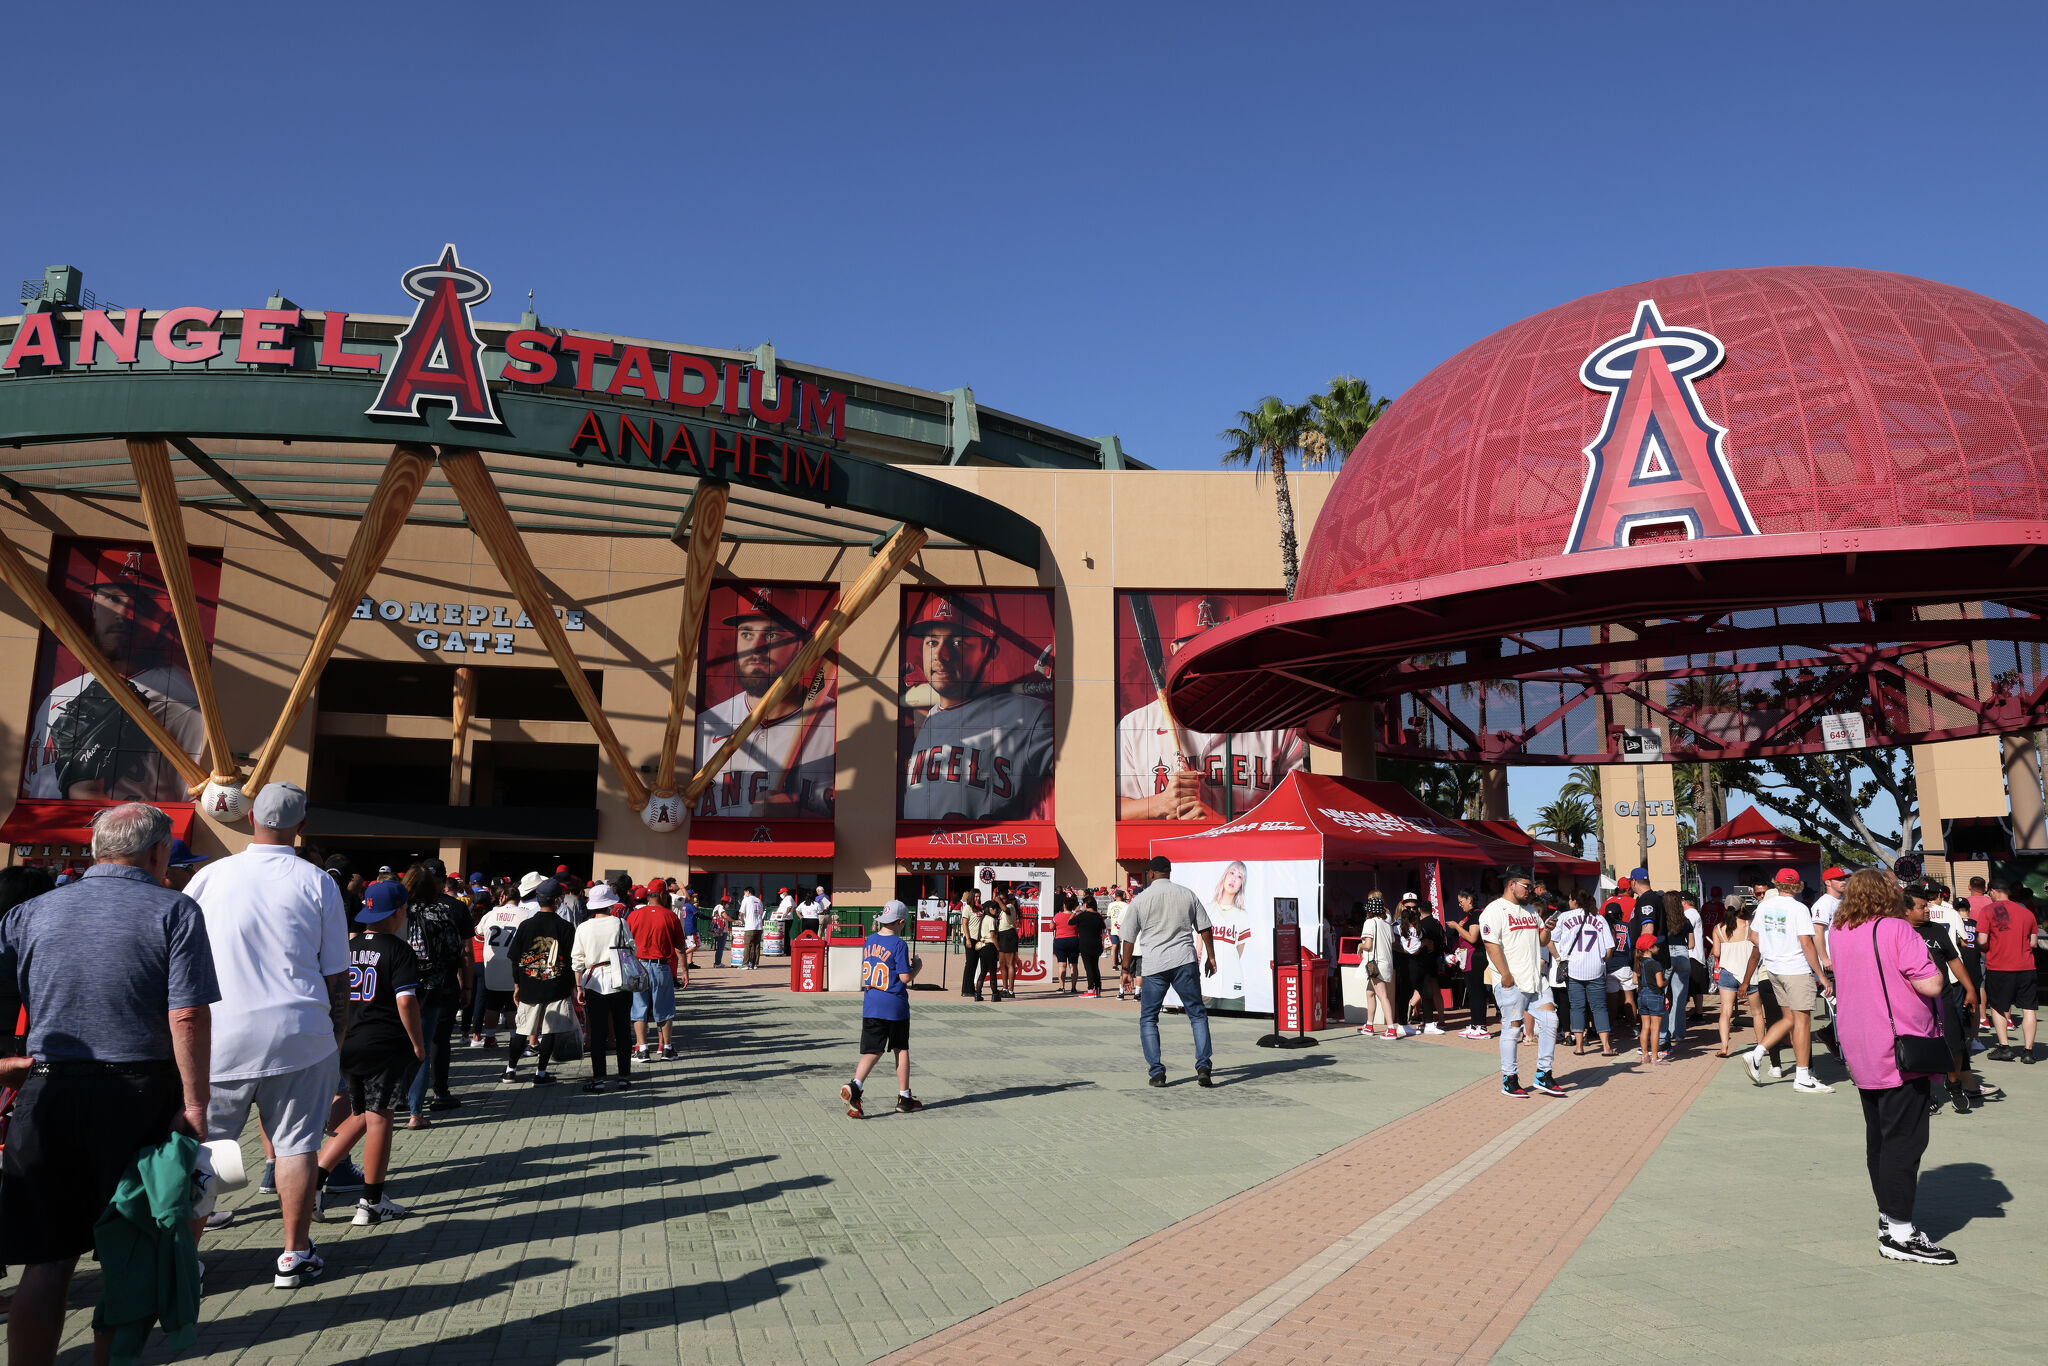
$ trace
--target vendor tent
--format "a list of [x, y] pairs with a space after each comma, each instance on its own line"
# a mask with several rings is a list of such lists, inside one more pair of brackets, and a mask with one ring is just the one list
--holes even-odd
[[1298, 920], [1303, 947], [1327, 954], [1336, 946], [1324, 943], [1324, 903], [1348, 904], [1376, 887], [1392, 898], [1415, 874], [1432, 901], [1440, 901], [1443, 864], [1502, 867], [1528, 862], [1527, 848], [1472, 829], [1429, 808], [1399, 785], [1296, 772], [1290, 775], [1252, 811], [1224, 825], [1185, 836], [1153, 840], [1151, 851], [1173, 860], [1173, 879], [1203, 899], [1213, 926], [1218, 972], [1205, 980], [1204, 998], [1215, 1008], [1273, 1012], [1273, 932], [1278, 919], [1290, 913]]
[[1595, 876], [1601, 871], [1598, 861], [1566, 853], [1526, 832], [1513, 820], [1468, 820], [1461, 823], [1482, 834], [1519, 847], [1524, 851], [1520, 860], [1539, 873], [1579, 876]]
[[1766, 880], [1780, 867], [1793, 866], [1810, 885], [1816, 885], [1822, 852], [1818, 844], [1789, 837], [1772, 824], [1754, 805], [1740, 812], [1724, 825], [1684, 849], [1686, 861], [1697, 864], [1757, 864]]

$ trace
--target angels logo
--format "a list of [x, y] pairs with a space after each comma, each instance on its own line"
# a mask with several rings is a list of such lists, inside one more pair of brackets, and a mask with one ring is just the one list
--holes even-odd
[[1640, 301], [1630, 331], [1599, 346], [1582, 365], [1581, 380], [1588, 388], [1611, 395], [1601, 433], [1584, 450], [1590, 464], [1565, 553], [1643, 543], [1648, 541], [1758, 534], [1756, 526], [1729, 466], [1722, 441], [1728, 432], [1705, 415], [1693, 383], [1719, 366], [1726, 354], [1722, 341], [1704, 330], [1667, 326], [1653, 300]]
[[773, 833], [768, 825], [757, 825], [750, 838], [750, 842], [759, 843], [773, 843]]
[[1212, 598], [1203, 598], [1196, 605], [1196, 623], [1199, 629], [1205, 631], [1213, 628], [1219, 624], [1218, 604]]
[[485, 344], [477, 336], [471, 310], [492, 293], [488, 279], [460, 264], [453, 243], [446, 245], [438, 262], [408, 269], [400, 280], [405, 291], [420, 301], [412, 320], [398, 338], [398, 350], [375, 402], [365, 412], [372, 416], [419, 419], [422, 401], [440, 401], [451, 406], [450, 420], [458, 423], [502, 425], [480, 363]]

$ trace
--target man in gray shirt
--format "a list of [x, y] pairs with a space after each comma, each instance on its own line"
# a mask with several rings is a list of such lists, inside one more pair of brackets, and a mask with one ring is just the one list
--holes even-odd
[[[1211, 1042], [1200, 977], [1217, 972], [1211, 924], [1202, 901], [1190, 890], [1170, 880], [1171, 863], [1166, 857], [1153, 857], [1145, 874], [1146, 885], [1124, 912], [1120, 952], [1121, 989], [1127, 992], [1134, 988], [1134, 963], [1141, 956], [1145, 970], [1140, 997], [1140, 1039], [1153, 1087], [1164, 1087], [1166, 1071], [1160, 1052], [1158, 1013], [1168, 988], [1174, 989], [1184, 1007], [1194, 1035], [1198, 1085], [1211, 1088]], [[1198, 936], [1205, 960], [1198, 974], [1195, 945]]]

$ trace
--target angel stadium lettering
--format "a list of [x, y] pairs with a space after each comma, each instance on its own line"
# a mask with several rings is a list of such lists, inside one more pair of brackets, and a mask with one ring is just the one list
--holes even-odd
[[1030, 838], [1025, 832], [1007, 831], [948, 830], [934, 829], [928, 842], [933, 847], [985, 848], [1025, 846]]

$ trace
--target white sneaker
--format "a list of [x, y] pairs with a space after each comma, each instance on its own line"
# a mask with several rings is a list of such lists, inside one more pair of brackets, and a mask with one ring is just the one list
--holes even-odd
[[316, 1281], [324, 1271], [324, 1262], [317, 1252], [311, 1250], [304, 1252], [285, 1252], [278, 1257], [273, 1282], [275, 1288], [296, 1289]]
[[234, 1221], [235, 1213], [232, 1209], [218, 1209], [207, 1216], [204, 1227], [208, 1230], [213, 1230], [229, 1226]]
[[354, 1227], [365, 1227], [406, 1216], [410, 1211], [386, 1197], [373, 1204], [366, 1198], [358, 1200], [352, 1222]]
[[1803, 1079], [1796, 1080], [1793, 1089], [1800, 1092], [1811, 1093], [1832, 1093], [1834, 1088], [1809, 1076]]
[[1492, 1037], [1489, 1031], [1479, 1027], [1473, 1026], [1460, 1031], [1460, 1037], [1471, 1039], [1488, 1039]]
[[1441, 1035], [1445, 1033], [1441, 1026], [1434, 1022], [1429, 1022], [1422, 1029], [1421, 1033], [1432, 1035]]

